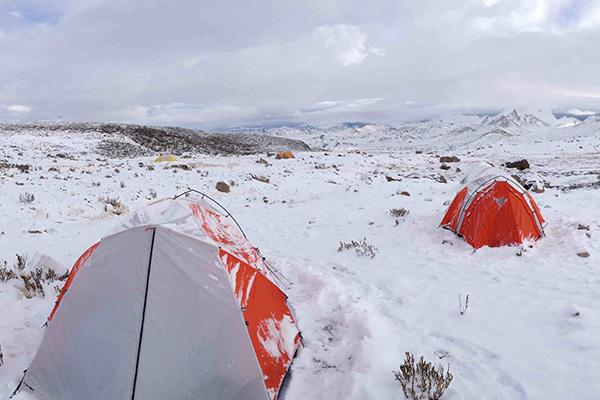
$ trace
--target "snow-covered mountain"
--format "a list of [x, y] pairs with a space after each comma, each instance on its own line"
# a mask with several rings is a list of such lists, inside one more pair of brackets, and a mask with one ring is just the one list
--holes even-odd
[[395, 125], [355, 122], [326, 126], [305, 125], [271, 128], [234, 128], [230, 132], [260, 134], [299, 139], [316, 149], [334, 150], [355, 149], [381, 151], [401, 151], [411, 149], [429, 151], [440, 151], [444, 149], [476, 148], [501, 142], [507, 145], [544, 140], [550, 141], [593, 135], [596, 127], [595, 116], [589, 117], [582, 123], [578, 119], [567, 117], [558, 119], [549, 111], [540, 109], [527, 111], [513, 109], [491, 116], [463, 115], [453, 115], [427, 120], [406, 122]]
[[527, 113], [520, 112], [514, 109], [512, 111], [504, 112], [492, 117], [485, 117], [482, 122], [482, 124], [501, 128], [516, 128], [539, 127], [546, 127], [550, 124], [535, 115]]

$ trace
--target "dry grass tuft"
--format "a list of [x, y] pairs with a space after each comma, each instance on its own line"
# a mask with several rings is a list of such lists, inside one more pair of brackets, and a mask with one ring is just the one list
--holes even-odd
[[33, 203], [34, 200], [35, 202], [35, 195], [31, 193], [27, 192], [26, 192], [19, 195], [19, 201], [24, 204], [29, 204]]
[[378, 251], [376, 247], [372, 245], [367, 243], [366, 238], [364, 238], [360, 241], [355, 241], [353, 240], [348, 242], [344, 242], [340, 241], [340, 246], [339, 244], [338, 252], [350, 250], [354, 250], [358, 256], [366, 256], [371, 258], [375, 257]]
[[111, 213], [115, 215], [120, 215], [124, 214], [128, 212], [128, 208], [117, 198], [113, 198], [106, 196], [99, 199], [101, 202], [105, 204], [105, 211]]
[[441, 398], [444, 392], [449, 386], [454, 376], [449, 372], [449, 367], [445, 372], [443, 367], [437, 368], [431, 363], [424, 360], [422, 355], [417, 363], [415, 363], [415, 357], [409, 352], [405, 352], [406, 357], [403, 363], [398, 370], [393, 372], [396, 380], [400, 383], [405, 397], [410, 400], [437, 400]]

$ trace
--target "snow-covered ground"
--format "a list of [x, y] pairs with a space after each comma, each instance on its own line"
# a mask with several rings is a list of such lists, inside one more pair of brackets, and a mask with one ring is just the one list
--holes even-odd
[[[195, 156], [177, 161], [190, 169], [154, 162], [154, 157], [109, 160], [94, 153], [95, 139], [57, 132], [48, 136], [0, 133], [0, 163], [32, 165], [28, 174], [12, 167], [0, 167], [0, 259], [14, 265], [16, 254], [27, 255], [29, 270], [39, 262], [53, 264], [60, 273], [67, 269], [84, 250], [128, 217], [105, 211], [104, 197], [118, 198], [130, 211], [143, 206], [153, 199], [172, 196], [191, 186], [214, 197], [233, 213], [250, 239], [291, 282], [287, 291], [306, 344], [294, 362], [283, 399], [401, 399], [403, 394], [393, 375], [408, 351], [449, 367], [455, 378], [443, 398], [450, 399], [600, 399], [600, 185], [600, 121], [565, 126], [507, 127], [504, 134], [481, 135], [499, 127], [484, 127], [475, 116], [461, 121], [432, 121], [395, 128], [368, 125], [335, 130], [293, 129], [278, 132], [328, 150], [296, 153], [296, 159], [278, 160], [265, 154], [249, 156]], [[438, 225], [466, 170], [481, 161], [499, 164], [527, 157], [532, 168], [521, 175], [547, 184], [544, 193], [532, 193], [547, 222], [546, 237], [531, 246], [476, 250]], [[35, 352], [57, 292], [47, 285], [45, 298], [25, 299], [14, 280], [0, 284], [0, 340], [5, 361], [0, 370], [0, 398], [8, 398]], [[350, 251], [338, 252], [340, 241], [363, 240], [377, 247], [376, 257], [361, 257]], [[461, 160], [442, 171], [439, 155], [457, 155]], [[388, 210], [403, 207], [411, 212], [397, 223]], [[217, 192], [214, 185], [219, 181], [234, 182], [229, 193]], [[470, 299], [465, 315], [459, 313], [459, 296]], [[36, 198], [27, 205], [18, 199], [26, 191]], [[270, 184], [254, 180], [249, 174], [268, 176]], [[25, 391], [15, 399], [35, 399]], [[449, 183], [437, 181], [442, 174]], [[262, 157], [269, 165], [255, 162]], [[576, 255], [588, 251], [589, 258]]]

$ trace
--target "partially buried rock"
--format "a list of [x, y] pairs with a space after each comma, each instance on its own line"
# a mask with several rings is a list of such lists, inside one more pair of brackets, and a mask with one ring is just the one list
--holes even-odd
[[512, 168], [520, 170], [530, 169], [530, 165], [526, 159], [522, 159], [522, 160], [511, 162], [506, 162], [505, 166], [508, 168]]
[[255, 162], [261, 164], [262, 164], [266, 166], [270, 165], [269, 164], [268, 161], [263, 158], [260, 158], [260, 159]]
[[226, 182], [220, 181], [216, 183], [216, 189], [221, 192], [228, 193], [230, 192], [230, 187]]
[[447, 179], [442, 175], [439, 175], [436, 179], [437, 182], [442, 183], [447, 183]]
[[586, 258], [590, 256], [589, 252], [585, 251], [581, 252], [579, 252], [578, 251], [577, 256], [584, 258]]
[[536, 181], [534, 181], [530, 189], [532, 192], [537, 193], [544, 193], [545, 191], [545, 187], [543, 183]]
[[268, 177], [260, 175], [250, 174], [251, 178], [260, 182], [267, 183], [267, 184], [270, 183], [270, 179]]
[[441, 156], [439, 159], [441, 163], [447, 163], [460, 162], [460, 160], [458, 157], [454, 156]]
[[444, 163], [442, 164], [441, 164], [440, 168], [443, 170], [449, 170], [450, 168], [451, 167]]

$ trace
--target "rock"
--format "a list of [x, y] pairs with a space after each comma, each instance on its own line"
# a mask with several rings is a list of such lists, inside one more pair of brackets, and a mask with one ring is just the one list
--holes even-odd
[[583, 252], [579, 252], [578, 251], [577, 256], [584, 258], [586, 258], [590, 256], [589, 252], [585, 251], [581, 251]]
[[409, 197], [411, 196], [409, 192], [407, 191], [398, 191], [397, 194]]
[[[520, 176], [515, 174], [516, 175], [511, 175], [511, 177], [527, 190], [530, 190], [535, 183], [536, 182], [530, 182], [526, 179]], [[544, 189], [542, 184], [543, 189], [539, 192], [538, 193], [545, 191], [545, 187]]]
[[250, 174], [251, 178], [260, 182], [267, 183], [267, 184], [270, 183], [270, 179], [267, 177], [260, 175], [258, 175]]
[[442, 175], [439, 175], [436, 179], [437, 182], [442, 183], [447, 183], [447, 179]]
[[520, 184], [523, 185], [526, 183], [526, 180], [520, 176], [516, 174], [514, 174], [510, 176]]
[[226, 182], [220, 181], [216, 183], [216, 189], [221, 192], [225, 193], [229, 193], [230, 191], [230, 187]]
[[531, 188], [531, 190], [532, 192], [537, 193], [544, 193], [545, 191], [545, 187], [543, 186], [538, 186], [536, 185]]
[[529, 163], [526, 159], [522, 159], [522, 160], [511, 162], [506, 162], [505, 165], [508, 168], [512, 168], [520, 170], [530, 169], [530, 165]]
[[581, 310], [577, 305], [573, 304], [568, 304], [570, 305], [566, 306], [564, 310], [566, 315], [572, 317], [577, 317], [581, 316]]
[[539, 184], [538, 182], [534, 182], [530, 190], [535, 193], [543, 193], [545, 192], [545, 188], [543, 184]]
[[262, 164], [266, 166], [270, 165], [267, 160], [263, 159], [265, 158], [260, 158], [260, 159], [255, 162], [261, 164]]
[[439, 161], [443, 163], [447, 163], [460, 162], [460, 158], [459, 158], [455, 156], [441, 156], [439, 159]]
[[401, 178], [396, 178], [389, 176], [384, 177], [386, 178], [387, 182], [398, 181], [398, 182], [402, 180]]
[[424, 152], [421, 150], [417, 150], [416, 149], [415, 154], [421, 154]]
[[444, 163], [442, 164], [441, 164], [440, 168], [443, 170], [449, 170], [451, 167]]
[[590, 226], [588, 225], [582, 224], [578, 224], [577, 229], [580, 230], [585, 230], [589, 231], [590, 230]]
[[288, 159], [295, 158], [294, 154], [290, 151], [280, 151], [282, 152], [278, 152], [275, 158], [279, 160], [280, 159]]

